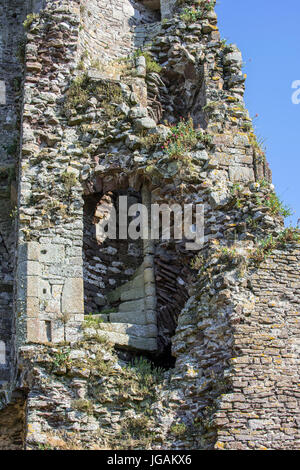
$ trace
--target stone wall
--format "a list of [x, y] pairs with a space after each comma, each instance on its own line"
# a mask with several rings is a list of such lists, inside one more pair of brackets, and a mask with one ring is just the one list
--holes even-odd
[[153, 23], [157, 24], [160, 19], [160, 15], [159, 10], [154, 10], [142, 2], [131, 0], [90, 0], [80, 7], [81, 22], [80, 41], [80, 46], [79, 53], [84, 62], [90, 66], [96, 65], [101, 69], [105, 63], [113, 62], [128, 55], [138, 48], [142, 46], [152, 28]]
[[[26, 74], [24, 86], [23, 137], [20, 167], [19, 228], [17, 263], [17, 278], [16, 308], [18, 321], [17, 326], [17, 337], [19, 345], [26, 341], [61, 341], [77, 334], [77, 330], [83, 318], [82, 233], [83, 229], [82, 214], [83, 201], [80, 197], [69, 203], [71, 191], [76, 192], [76, 181], [77, 164], [73, 159], [72, 145], [69, 140], [73, 130], [63, 130], [65, 119], [58, 105], [69, 83], [71, 71], [74, 67], [74, 53], [76, 53], [79, 27], [79, 2], [50, 2], [39, 17], [34, 18], [27, 35], [26, 54]], [[50, 171], [55, 179], [48, 178]], [[66, 212], [70, 215], [66, 221]]]
[[216, 416], [216, 423], [219, 428], [217, 445], [226, 449], [299, 449], [300, 440], [299, 429], [299, 317], [299, 297], [298, 293], [299, 277], [300, 245], [291, 244], [283, 250], [275, 250], [266, 261], [249, 277], [248, 286], [249, 290], [246, 294], [249, 304], [240, 312], [239, 321], [236, 321], [234, 336], [234, 346], [237, 356], [230, 359], [230, 375], [232, 379], [232, 392], [221, 399], [220, 410]]
[[33, 11], [38, 11], [43, 5], [43, 1], [20, 1], [2, 0], [0, 4], [1, 35], [0, 40], [0, 63], [1, 67], [0, 78], [0, 204], [0, 310], [0, 340], [5, 343], [6, 363], [0, 365], [0, 390], [9, 378], [13, 361], [13, 337], [14, 333], [13, 306], [13, 280], [15, 249], [15, 236], [16, 228], [15, 224], [17, 197], [17, 164], [19, 156], [20, 142], [21, 116], [23, 77], [24, 47], [25, 47], [23, 22], [27, 14]]
[[[102, 141], [98, 138], [91, 139], [89, 132], [82, 132], [83, 126], [88, 127], [91, 122], [97, 127], [97, 116], [102, 120], [110, 110], [110, 102], [104, 110], [97, 102], [104, 98], [93, 92], [93, 86], [104, 91], [112, 89], [119, 101], [123, 95], [135, 91], [142, 96], [132, 95], [130, 107], [136, 107], [145, 94], [145, 81], [141, 78], [136, 78], [136, 84], [128, 85], [103, 79], [103, 75], [94, 68], [87, 77], [81, 70], [80, 52], [83, 42], [82, 14], [86, 12], [78, 2], [55, 4], [51, 2], [41, 13], [39, 17], [34, 17], [27, 34], [26, 55], [26, 67], [23, 126], [22, 158], [20, 164], [19, 234], [17, 268], [17, 290], [16, 309], [18, 313], [18, 341], [58, 342], [76, 338], [83, 318], [83, 264], [82, 247], [84, 236], [82, 183], [89, 176], [91, 167], [98, 167], [94, 155]], [[89, 84], [91, 95], [85, 107], [79, 104], [78, 109], [68, 108], [72, 87], [82, 79]], [[103, 289], [112, 288], [116, 282], [112, 277], [103, 282]], [[128, 114], [125, 98], [119, 113]], [[108, 267], [110, 272], [120, 273], [116, 265]], [[92, 272], [85, 259], [85, 274]], [[86, 278], [86, 299], [89, 298], [88, 279]], [[127, 266], [123, 265], [123, 271], [129, 270], [130, 264], [127, 256]], [[95, 195], [95, 191], [86, 189], [85, 194]], [[86, 312], [95, 305], [86, 303]], [[101, 296], [101, 287], [95, 295]], [[135, 261], [135, 270], [140, 263]], [[48, 176], [51, 171], [54, 180]], [[129, 273], [123, 280], [129, 280]], [[98, 275], [98, 289], [101, 280]], [[118, 193], [121, 187], [115, 187]], [[116, 120], [111, 124], [116, 125]]]
[[[223, 449], [298, 448], [298, 316], [299, 232], [284, 228], [283, 210], [276, 196], [264, 152], [260, 149], [243, 99], [245, 76], [242, 71], [242, 56], [236, 46], [221, 42], [215, 11], [202, 2], [198, 21], [181, 12], [192, 2], [183, 3], [173, 12], [173, 2], [161, 2], [162, 22], [158, 22], [158, 2], [57, 1], [45, 3], [39, 15], [33, 17], [26, 36], [23, 116], [17, 216], [17, 247], [15, 287], [15, 313], [17, 324], [18, 362], [14, 387], [21, 394], [20, 403], [0, 413], [0, 429], [11, 409], [11, 423], [5, 436], [0, 436], [1, 447], [102, 448], [130, 448]], [[145, 204], [202, 204], [205, 212], [204, 247], [199, 251], [188, 250], [184, 239], [128, 240], [101, 240], [99, 224], [119, 194], [128, 194]], [[6, 155], [0, 195], [5, 201], [0, 228], [1, 280], [0, 305], [12, 306], [12, 240], [9, 213], [11, 209], [8, 193], [17, 199], [10, 169], [15, 164]], [[181, 122], [181, 132], [189, 134], [182, 149], [172, 153], [169, 146]], [[1, 314], [0, 331], [4, 339], [13, 338], [12, 320]], [[145, 43], [148, 57], [127, 58], [131, 51]], [[157, 65], [149, 71], [149, 55]], [[23, 406], [28, 395], [25, 426]], [[155, 363], [171, 370], [156, 370]], [[17, 117], [18, 105], [10, 106]], [[126, 55], [126, 62], [116, 61]], [[145, 356], [153, 363], [143, 363]]]

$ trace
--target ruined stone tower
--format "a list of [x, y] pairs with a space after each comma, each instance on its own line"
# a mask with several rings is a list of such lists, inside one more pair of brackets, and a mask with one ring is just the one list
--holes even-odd
[[[240, 50], [220, 39], [213, 1], [154, 0], [1, 0], [0, 161], [0, 449], [54, 448], [247, 449], [299, 449], [299, 317], [299, 231], [284, 228], [283, 216], [287, 213], [275, 194], [265, 154], [258, 144], [243, 99], [245, 78]], [[151, 209], [151, 205], [201, 205], [204, 209], [204, 244], [198, 251], [186, 249], [186, 239], [139, 237], [133, 240], [119, 234], [128, 228], [120, 222], [125, 210], [121, 202], [125, 196], [130, 203]], [[112, 240], [102, 231], [103, 221], [109, 221], [112, 213], [117, 216], [119, 236]], [[127, 223], [135, 218], [129, 212]]]

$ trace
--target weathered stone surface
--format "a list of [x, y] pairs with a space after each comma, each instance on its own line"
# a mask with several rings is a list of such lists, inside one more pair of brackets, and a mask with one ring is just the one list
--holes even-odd
[[62, 293], [62, 312], [67, 314], [74, 313], [79, 313], [77, 314], [83, 313], [84, 309], [83, 302], [83, 282], [82, 278], [68, 278], [65, 282]]
[[[215, 12], [202, 4], [198, 22], [188, 21], [180, 9], [191, 6], [171, 0], [135, 2], [125, 0], [49, 1], [19, 2], [12, 0], [0, 12], [5, 40], [1, 51], [0, 116], [0, 346], [6, 359], [0, 366], [0, 444], [0, 448], [108, 448], [131, 448], [176, 449], [298, 449], [299, 363], [298, 287], [300, 254], [297, 232], [285, 231], [280, 212], [271, 207], [274, 191], [264, 153], [258, 147], [243, 100], [245, 75], [242, 70], [242, 57], [236, 46], [221, 44]], [[113, 220], [113, 211], [125, 213], [116, 198], [126, 194], [132, 204], [170, 203], [205, 205], [205, 237], [202, 252], [191, 253], [181, 240], [143, 240], [111, 239], [100, 230], [103, 221]], [[181, 123], [180, 131], [189, 133], [182, 146], [174, 143], [180, 116], [190, 115], [196, 132]], [[25, 43], [23, 21], [32, 7], [39, 15], [27, 18], [26, 46], [23, 71], [19, 45]], [[118, 61], [146, 45], [147, 54], [128, 62]], [[15, 408], [13, 389], [28, 391], [26, 412], [24, 396]], [[170, 369], [163, 374], [153, 366], [158, 363]], [[111, 351], [117, 345], [119, 360]], [[14, 205], [18, 201], [16, 225]], [[16, 162], [20, 169], [17, 183]], [[118, 225], [127, 231], [126, 222]]]
[[235, 182], [233, 183], [240, 182], [244, 183], [247, 182], [251, 182], [255, 181], [254, 172], [253, 168], [251, 168], [238, 166], [236, 167], [230, 167], [229, 170], [229, 175], [230, 181]]
[[109, 331], [122, 334], [126, 334], [132, 336], [137, 336], [141, 338], [145, 338], [149, 337], [152, 338], [156, 338], [157, 334], [157, 327], [154, 325], [136, 325], [128, 323], [102, 323], [99, 329], [103, 331]]
[[134, 122], [134, 124], [137, 130], [140, 131], [144, 130], [153, 129], [156, 127], [156, 123], [153, 119], [146, 117], [138, 119], [137, 118]]
[[109, 318], [110, 322], [116, 323], [125, 322], [123, 323], [128, 323], [136, 325], [143, 325], [147, 324], [146, 316], [143, 310], [138, 310], [136, 311], [128, 311], [111, 313], [109, 314]]
[[119, 311], [122, 312], [129, 312], [134, 310], [138, 311], [142, 313], [144, 310], [144, 299], [137, 299], [139, 300], [134, 300], [121, 303], [119, 307]]

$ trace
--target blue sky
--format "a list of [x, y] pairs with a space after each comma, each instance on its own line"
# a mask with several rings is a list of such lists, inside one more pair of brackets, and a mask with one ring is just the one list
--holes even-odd
[[288, 0], [284, 1], [276, 0], [218, 0], [216, 9], [221, 36], [231, 43], [235, 43], [241, 49], [245, 65], [244, 70], [247, 75], [245, 101], [251, 117], [259, 115], [254, 121], [255, 130], [257, 135], [265, 140], [267, 158], [273, 173], [273, 181], [279, 198], [294, 211], [293, 217], [287, 219], [287, 224], [292, 222], [294, 226], [300, 216], [300, 150], [299, 146], [300, 130], [300, 104], [296, 105], [292, 103], [292, 83], [296, 80], [300, 80], [300, 29], [299, 25], [300, 13], [300, 0]]

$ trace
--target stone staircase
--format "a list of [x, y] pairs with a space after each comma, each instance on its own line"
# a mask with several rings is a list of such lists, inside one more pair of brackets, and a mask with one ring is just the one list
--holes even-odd
[[145, 282], [145, 267], [143, 263], [137, 271], [134, 278], [130, 281], [111, 292], [108, 296], [109, 303], [121, 302], [117, 311], [92, 316], [101, 320], [97, 329], [107, 340], [119, 346], [130, 349], [154, 352], [157, 348], [157, 328], [155, 315], [147, 309]]

